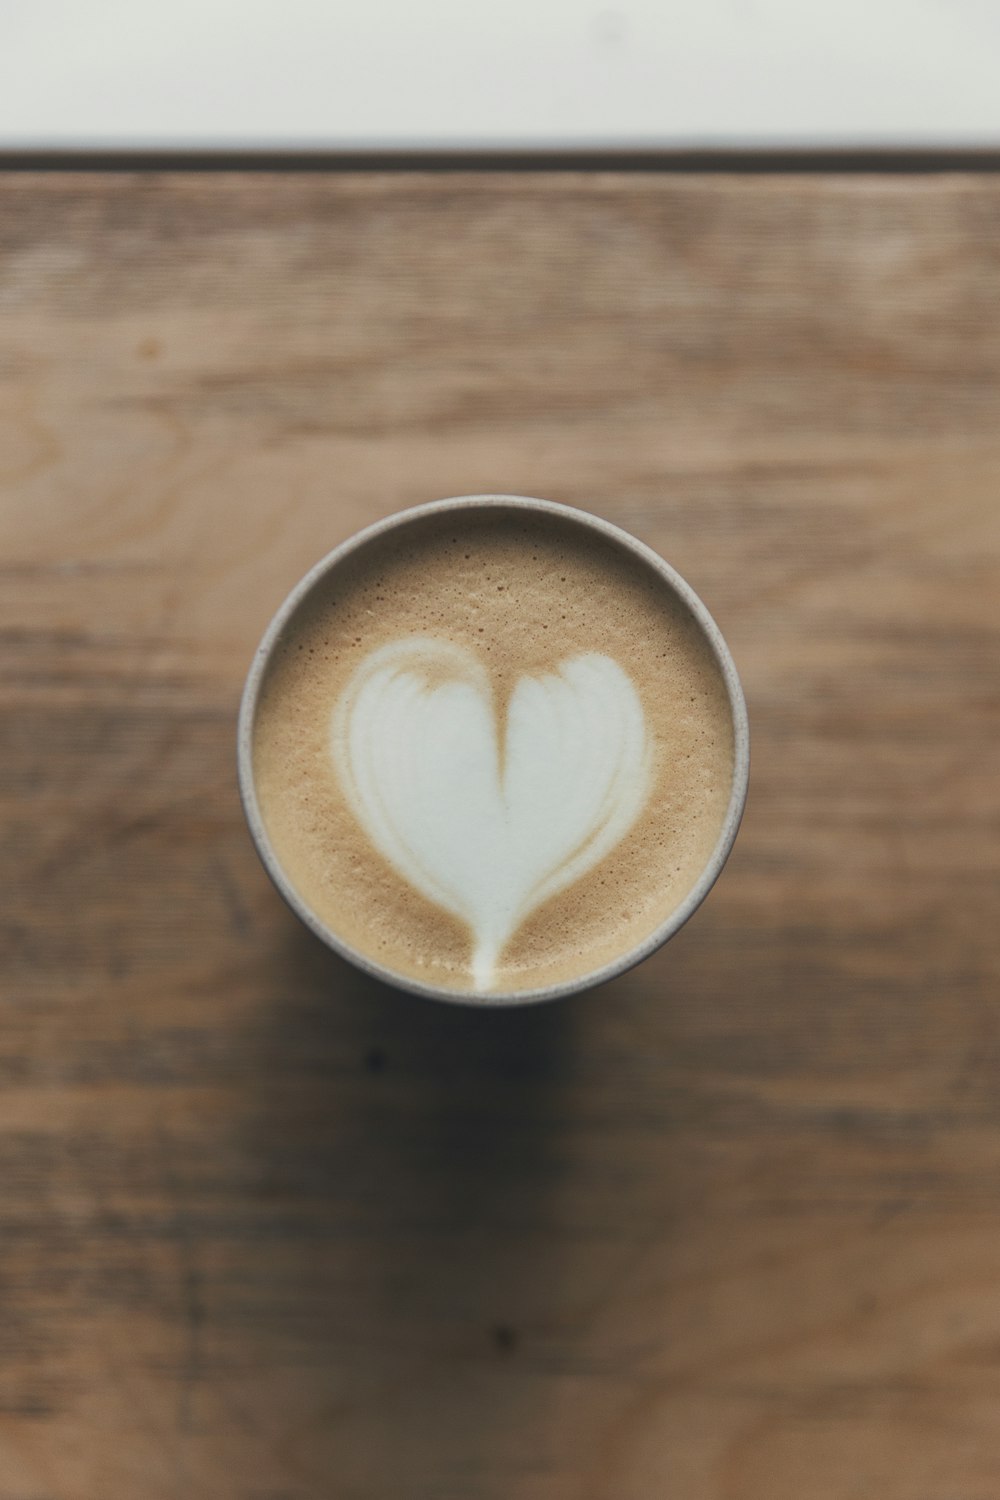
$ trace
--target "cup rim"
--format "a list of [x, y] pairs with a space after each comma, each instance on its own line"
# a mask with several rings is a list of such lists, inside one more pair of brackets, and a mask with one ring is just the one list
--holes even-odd
[[[619, 526], [589, 512], [554, 501], [510, 494], [478, 494], [452, 497], [420, 504], [394, 513], [358, 531], [318, 560], [289, 592], [272, 617], [255, 652], [242, 690], [237, 727], [237, 761], [239, 792], [249, 830], [265, 871], [291, 910], [324, 944], [361, 971], [389, 986], [425, 998], [480, 1008], [505, 1008], [554, 1000], [595, 988], [637, 966], [674, 936], [704, 901], [728, 859], [742, 819], [749, 787], [749, 722], [744, 694], [733, 658], [719, 628], [700, 596], [661, 555]], [[684, 899], [650, 935], [614, 960], [578, 977], [550, 985], [498, 993], [446, 988], [402, 975], [361, 953], [332, 930], [309, 907], [287, 877], [268, 836], [257, 797], [253, 773], [253, 727], [260, 692], [270, 657], [286, 626], [307, 596], [348, 557], [390, 532], [433, 516], [466, 510], [520, 510], [551, 515], [596, 532], [652, 569], [690, 610], [705, 635], [725, 683], [733, 723], [734, 751], [731, 793], [719, 837], [700, 877]]]

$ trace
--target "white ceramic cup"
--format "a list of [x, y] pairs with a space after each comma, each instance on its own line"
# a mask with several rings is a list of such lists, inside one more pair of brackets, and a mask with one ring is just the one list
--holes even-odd
[[[746, 800], [749, 777], [749, 726], [744, 696], [734, 662], [718, 627], [694, 589], [654, 551], [628, 533], [595, 515], [548, 501], [509, 495], [474, 495], [438, 501], [401, 511], [359, 532], [320, 560], [291, 591], [268, 625], [249, 670], [242, 697], [238, 725], [238, 771], [240, 792], [248, 825], [262, 863], [281, 895], [304, 924], [332, 949], [371, 977], [417, 995], [481, 1007], [507, 1006], [559, 998], [591, 988], [626, 972], [666, 943], [694, 913], [718, 878], [734, 843]], [[253, 771], [253, 730], [259, 695], [272, 652], [302, 603], [351, 556], [381, 539], [390, 531], [402, 530], [428, 516], [474, 509], [519, 510], [557, 516], [560, 520], [602, 537], [643, 565], [670, 592], [681, 599], [699, 625], [723, 676], [732, 715], [734, 742], [732, 786], [726, 814], [716, 845], [691, 891], [650, 936], [598, 969], [547, 987], [505, 993], [447, 989], [405, 977], [358, 952], [308, 907], [291, 883], [267, 835], [256, 793]]]

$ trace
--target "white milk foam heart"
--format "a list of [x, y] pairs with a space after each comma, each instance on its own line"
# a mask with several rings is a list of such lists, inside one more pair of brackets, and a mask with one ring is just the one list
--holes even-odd
[[639, 697], [629, 677], [611, 657], [593, 652], [572, 656], [544, 676], [521, 676], [510, 698], [502, 743], [492, 684], [485, 664], [468, 648], [430, 637], [412, 636], [375, 649], [361, 664], [332, 711], [330, 749], [347, 801], [378, 850], [414, 889], [469, 925], [473, 940], [472, 972], [476, 990], [491, 989], [502, 948], [533, 909], [592, 869], [624, 836], [645, 804], [651, 782], [652, 745]]

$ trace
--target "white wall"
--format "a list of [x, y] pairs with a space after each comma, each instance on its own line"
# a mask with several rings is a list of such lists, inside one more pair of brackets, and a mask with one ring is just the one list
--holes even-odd
[[695, 0], [683, 5], [664, 0], [495, 0], [325, 0], [36, 0], [0, 0], [0, 145], [158, 145], [683, 144], [1000, 144], [1000, 0]]

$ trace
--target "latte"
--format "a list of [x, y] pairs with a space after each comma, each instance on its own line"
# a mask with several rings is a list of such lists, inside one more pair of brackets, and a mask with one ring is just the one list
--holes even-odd
[[704, 630], [686, 602], [644, 558], [563, 511], [499, 506], [418, 513], [349, 552], [307, 592], [285, 621], [267, 661], [252, 722], [253, 781], [264, 831], [285, 878], [314, 919], [346, 947], [400, 980], [495, 998], [572, 983], [640, 948], [687, 898], [709, 864], [726, 820], [734, 781], [734, 719], [724, 675]]

